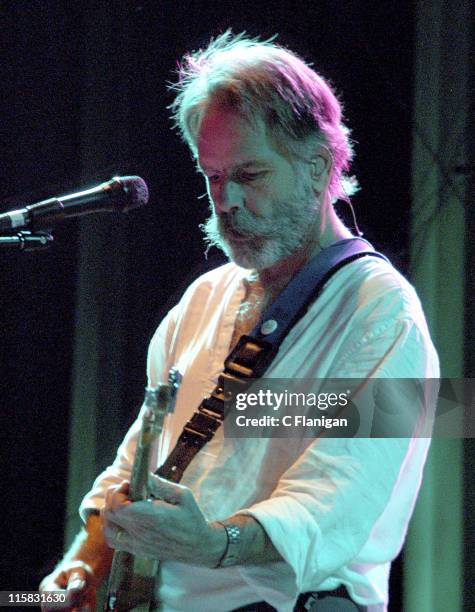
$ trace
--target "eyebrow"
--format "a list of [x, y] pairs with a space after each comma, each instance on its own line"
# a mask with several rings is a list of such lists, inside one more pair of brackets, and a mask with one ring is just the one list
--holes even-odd
[[[262, 160], [254, 159], [236, 165], [233, 170], [235, 171], [238, 170], [246, 169], [252, 166], [267, 166], [270, 164]], [[205, 172], [211, 170], [211, 168], [209, 168], [205, 165], [200, 165], [200, 163], [196, 161], [196, 167], [199, 172]]]

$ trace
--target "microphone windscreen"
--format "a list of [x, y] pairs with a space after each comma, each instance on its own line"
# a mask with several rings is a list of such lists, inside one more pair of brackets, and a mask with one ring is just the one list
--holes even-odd
[[122, 209], [122, 212], [127, 212], [133, 209], [147, 204], [149, 199], [149, 191], [146, 183], [140, 176], [125, 176], [121, 177], [114, 177], [114, 181], [119, 181], [122, 187], [123, 191], [127, 196]]

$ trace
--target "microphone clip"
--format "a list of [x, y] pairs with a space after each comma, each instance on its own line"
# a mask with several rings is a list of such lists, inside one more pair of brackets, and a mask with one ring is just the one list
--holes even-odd
[[0, 248], [14, 248], [24, 252], [43, 250], [51, 246], [54, 239], [52, 235], [45, 231], [32, 232], [24, 229], [23, 231], [19, 231], [12, 235], [0, 235]]

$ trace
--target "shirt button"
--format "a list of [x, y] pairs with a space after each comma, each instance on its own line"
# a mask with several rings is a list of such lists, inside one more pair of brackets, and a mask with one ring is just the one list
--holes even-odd
[[263, 335], [268, 335], [272, 333], [277, 329], [278, 325], [277, 321], [273, 319], [269, 319], [262, 324], [260, 330]]

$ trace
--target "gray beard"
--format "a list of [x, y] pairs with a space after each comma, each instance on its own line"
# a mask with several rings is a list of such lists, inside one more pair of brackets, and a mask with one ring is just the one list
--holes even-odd
[[[264, 219], [256, 216], [245, 208], [231, 213], [222, 213], [219, 217], [214, 211], [214, 207], [211, 207], [211, 215], [201, 227], [205, 236], [205, 243], [210, 247], [215, 246], [223, 251], [229, 259], [244, 268], [262, 270], [270, 267], [283, 258], [288, 256], [305, 247], [314, 237], [311, 233], [314, 229], [319, 210], [313, 191], [310, 186], [305, 186], [291, 203], [283, 200], [277, 200], [273, 202], [272, 219]], [[233, 228], [248, 239], [241, 241], [234, 240], [229, 230]]]

